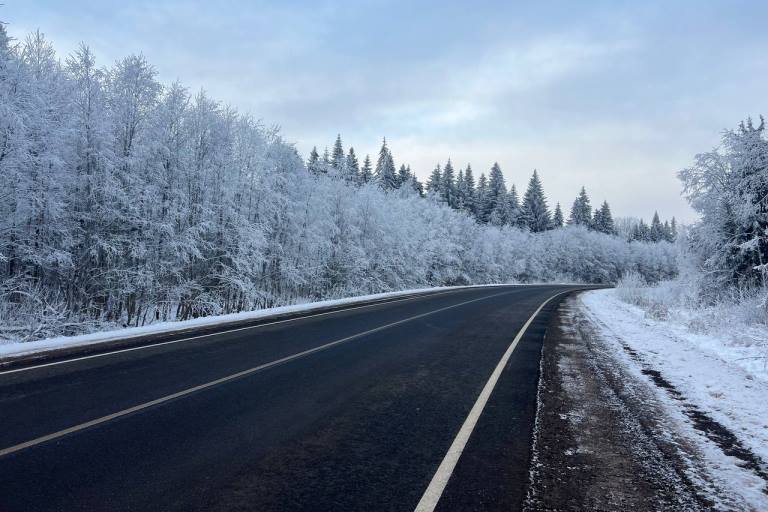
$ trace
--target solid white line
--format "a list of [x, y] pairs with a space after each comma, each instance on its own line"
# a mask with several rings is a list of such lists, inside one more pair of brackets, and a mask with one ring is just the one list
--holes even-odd
[[340, 339], [236, 373], [196, 386], [144, 403], [92, 420], [43, 436], [0, 450], [0, 457], [76, 432], [173, 400], [215, 386], [309, 355], [358, 338], [440, 312], [511, 292], [507, 291], [462, 302], [410, 317]]
[[[432, 297], [465, 290], [463, 289], [421, 294], [414, 296], [409, 296], [393, 300], [389, 300], [325, 312], [299, 316], [299, 317], [262, 323], [255, 325], [238, 328], [228, 329], [212, 333], [182, 338], [175, 340], [155, 343], [78, 357], [10, 370], [0, 371], [0, 376], [10, 374], [80, 361], [108, 356], [132, 351], [143, 350], [161, 346], [190, 341], [245, 330], [256, 329], [278, 324], [301, 320], [366, 308], [427, 297]], [[158, 335], [173, 335], [178, 333], [169, 332], [167, 333], [158, 333]], [[210, 325], [199, 327], [203, 328], [216, 327]], [[96, 346], [96, 343], [80, 346]], [[120, 341], [119, 337], [113, 341]]]
[[556, 297], [571, 290], [555, 294], [542, 303], [525, 323], [505, 352], [486, 383], [438, 468], [425, 492], [416, 507], [414, 512], [432, 512], [436, 507], [467, 443], [478, 421], [480, 416], [513, 352], [529, 326], [546, 304]]

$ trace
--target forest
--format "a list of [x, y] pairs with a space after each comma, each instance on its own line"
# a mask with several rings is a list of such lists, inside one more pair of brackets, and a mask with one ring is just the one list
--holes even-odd
[[[607, 201], [593, 209], [584, 188], [578, 193], [567, 218], [559, 204], [549, 208], [540, 172], [534, 171], [521, 198], [514, 184], [508, 187], [498, 163], [475, 179], [471, 166], [456, 171], [450, 160], [435, 169], [423, 185], [406, 163], [397, 167], [386, 139], [375, 162], [344, 149], [341, 137], [322, 156], [314, 149], [306, 159], [277, 129], [212, 98], [205, 91], [191, 92], [180, 83], [160, 84], [155, 68], [141, 55], [130, 55], [105, 68], [99, 65], [87, 45], [61, 59], [39, 31], [22, 41], [11, 40], [0, 25], [0, 340], [22, 341], [325, 299], [414, 288], [464, 284], [560, 282], [613, 283], [631, 271], [649, 282], [672, 278], [678, 273], [675, 220], [662, 222], [656, 213], [651, 223], [614, 219]], [[692, 176], [689, 194], [699, 202], [700, 188]], [[764, 270], [766, 262], [748, 257], [741, 266], [755, 265]], [[753, 238], [746, 236], [739, 247], [751, 246]]]

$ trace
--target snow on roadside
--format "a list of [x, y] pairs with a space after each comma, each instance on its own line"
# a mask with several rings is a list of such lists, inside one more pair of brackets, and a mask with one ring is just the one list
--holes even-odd
[[[581, 294], [579, 301], [586, 315], [615, 350], [616, 359], [630, 367], [639, 378], [654, 381], [648, 370], [652, 369], [684, 397], [685, 401], [676, 400], [662, 387], [656, 388], [663, 403], [684, 423], [682, 427], [707, 458], [714, 473], [724, 480], [758, 509], [768, 506], [765, 476], [768, 455], [768, 372], [755, 371], [754, 364], [748, 368], [738, 363], [741, 354], [728, 351], [728, 344], [710, 335], [692, 333], [682, 325], [648, 318], [642, 309], [621, 301], [613, 290], [597, 290]], [[724, 449], [692, 421], [690, 413], [692, 409], [701, 411], [733, 433], [740, 443], [760, 459], [757, 471], [745, 469], [745, 463], [725, 453]], [[686, 407], [688, 416], [679, 414]], [[629, 357], [630, 350], [639, 357]]]
[[57, 349], [89, 345], [150, 335], [169, 334], [196, 328], [250, 320], [256, 320], [278, 315], [306, 312], [337, 306], [348, 305], [375, 300], [401, 297], [414, 294], [454, 290], [466, 288], [502, 286], [526, 286], [510, 284], [493, 284], [487, 285], [453, 286], [415, 289], [307, 303], [224, 315], [204, 317], [182, 321], [172, 321], [156, 323], [144, 326], [97, 332], [83, 335], [58, 337], [26, 342], [16, 342], [0, 343], [0, 360], [9, 360], [41, 352]]

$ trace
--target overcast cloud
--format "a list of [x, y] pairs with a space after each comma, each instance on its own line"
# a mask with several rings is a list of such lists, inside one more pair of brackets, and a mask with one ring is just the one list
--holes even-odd
[[765, 2], [617, 2], [525, 2], [273, 2], [114, 2], [83, 0], [59, 2], [5, 0], [0, 16], [16, 39], [39, 27], [53, 42], [62, 57], [85, 41], [105, 66], [126, 54], [144, 52], [165, 83], [178, 78], [192, 89], [204, 87], [212, 96], [283, 128], [284, 135], [305, 155], [313, 145], [330, 145], [338, 133], [361, 154], [375, 155], [383, 135], [388, 139], [397, 163], [409, 163], [422, 179], [439, 163], [450, 157], [459, 167], [471, 163], [477, 174], [499, 161], [508, 181], [523, 189], [533, 168], [540, 170], [551, 204], [559, 200], [567, 209], [583, 183], [596, 203], [608, 198], [616, 215], [650, 216], [658, 208], [663, 217], [695, 218], [681, 197], [675, 172], [690, 163], [694, 154], [714, 147], [723, 128], [735, 126], [742, 117], [764, 113], [768, 72], [766, 22], [768, 6]]

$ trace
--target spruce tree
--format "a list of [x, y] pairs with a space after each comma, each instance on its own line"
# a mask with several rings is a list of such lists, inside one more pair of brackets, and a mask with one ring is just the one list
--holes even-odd
[[456, 179], [455, 186], [456, 199], [455, 201], [456, 205], [456, 209], [465, 210], [466, 187], [465, 184], [464, 171], [460, 169]]
[[659, 218], [658, 212], [655, 212], [652, 220], [649, 233], [649, 237], [650, 241], [654, 242], [658, 242], [664, 240], [664, 230]]
[[307, 163], [307, 168], [310, 173], [315, 174], [319, 174], [320, 170], [320, 158], [315, 145], [311, 151]]
[[331, 160], [331, 167], [337, 171], [338, 173], [343, 174], [344, 169], [346, 162], [346, 160], [341, 139], [340, 134], [338, 134], [332, 151]]
[[413, 190], [417, 192], [420, 197], [424, 197], [424, 188], [423, 184], [419, 181], [413, 172], [411, 170], [409, 165], [407, 168], [410, 178], [410, 183]]
[[564, 224], [564, 220], [561, 208], [559, 201], [556, 205], [553, 217], [553, 224], [554, 228], [561, 228]]
[[369, 155], [366, 155], [363, 165], [360, 171], [359, 178], [359, 182], [362, 184], [366, 184], [370, 182], [374, 179], [371, 160]]
[[375, 170], [375, 174], [381, 188], [386, 191], [389, 191], [397, 188], [397, 179], [396, 170], [392, 155], [386, 143], [386, 139], [384, 137], [382, 146], [380, 150]]
[[468, 164], [464, 174], [464, 206], [467, 211], [474, 215], [476, 214], [475, 199], [475, 182], [470, 164]]
[[650, 242], [651, 240], [650, 233], [650, 229], [643, 219], [641, 219], [637, 227], [637, 235], [636, 240], [644, 242]]
[[440, 185], [440, 189], [442, 201], [452, 208], [456, 208], [456, 195], [455, 186], [454, 169], [451, 160], [449, 158], [443, 170]]
[[481, 223], [488, 223], [488, 213], [489, 213], [487, 204], [488, 188], [487, 178], [482, 172], [479, 178], [475, 196], [476, 214], [477, 221]]
[[608, 202], [604, 201], [597, 216], [599, 220], [595, 224], [595, 229], [603, 233], [612, 235], [616, 234], [616, 231], [611, 211]]
[[354, 182], [358, 182], [360, 173], [360, 169], [359, 165], [358, 160], [355, 153], [354, 148], [350, 147], [349, 151], [346, 157], [346, 161], [345, 168], [346, 171], [345, 176], [348, 181]]
[[398, 171], [397, 178], [397, 186], [400, 187], [407, 184], [410, 179], [410, 173], [408, 169], [405, 164], [402, 164]]
[[588, 227], [590, 229], [598, 231], [598, 227], [602, 221], [601, 222], [601, 218], [600, 214], [601, 214], [600, 210], [601, 209], [595, 208], [594, 212], [592, 215], [591, 221]]
[[536, 170], [534, 170], [524, 197], [522, 208], [522, 216], [526, 226], [532, 232], [541, 232], [550, 229], [552, 224], [551, 217], [546, 201], [542, 184]]
[[510, 188], [508, 196], [508, 223], [513, 226], [522, 227], [522, 211], [516, 186], [513, 184]]
[[327, 146], [326, 146], [323, 153], [322, 162], [323, 166], [322, 172], [327, 172], [328, 167], [330, 167], [330, 159], [329, 152]]
[[494, 163], [489, 174], [488, 185], [488, 194], [487, 201], [488, 215], [490, 216], [491, 212], [496, 211], [497, 215], [502, 215], [501, 224], [506, 223], [507, 194], [504, 176], [498, 163]]
[[431, 195], [437, 198], [441, 198], [442, 194], [441, 192], [442, 188], [441, 184], [442, 178], [441, 166], [438, 163], [433, 170], [428, 180], [427, 185], [427, 192]]
[[569, 224], [582, 225], [589, 227], [592, 225], [592, 212], [589, 198], [584, 187], [582, 187], [580, 192], [573, 204], [568, 222]]

